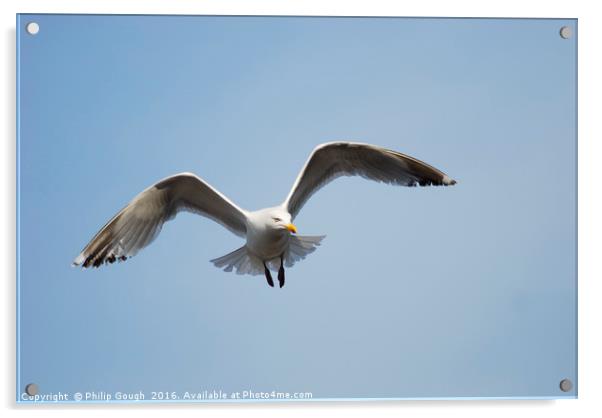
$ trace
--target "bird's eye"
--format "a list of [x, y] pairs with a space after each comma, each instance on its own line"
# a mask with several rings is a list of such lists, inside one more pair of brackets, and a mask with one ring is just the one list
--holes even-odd
[[282, 220], [282, 219], [275, 217], [273, 217], [273, 220], [276, 222], [281, 222]]

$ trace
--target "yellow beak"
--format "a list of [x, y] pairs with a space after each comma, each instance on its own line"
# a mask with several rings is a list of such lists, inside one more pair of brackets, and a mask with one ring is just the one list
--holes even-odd
[[290, 223], [286, 225], [286, 229], [289, 231], [293, 233], [297, 233], [297, 228], [291, 223]]

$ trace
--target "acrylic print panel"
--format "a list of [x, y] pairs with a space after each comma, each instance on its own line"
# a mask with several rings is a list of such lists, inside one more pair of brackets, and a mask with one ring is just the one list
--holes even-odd
[[440, 398], [573, 398], [577, 396], [576, 339], [576, 19], [500, 19], [35, 15], [18, 15], [18, 304], [17, 397], [19, 402], [58, 401], [246, 401]]

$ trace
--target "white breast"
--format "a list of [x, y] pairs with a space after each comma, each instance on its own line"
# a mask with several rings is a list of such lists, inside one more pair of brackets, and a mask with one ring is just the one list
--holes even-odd
[[248, 216], [247, 225], [247, 232], [246, 236], [247, 240], [247, 249], [260, 258], [265, 261], [280, 257], [288, 247], [290, 234], [287, 230], [275, 229], [277, 230], [266, 228], [266, 222], [263, 220], [261, 210]]
[[280, 231], [256, 231], [258, 230], [250, 231], [248, 229], [247, 236], [247, 247], [251, 252], [259, 257], [263, 260], [268, 260], [279, 257], [280, 255], [284, 253], [288, 245], [289, 235]]

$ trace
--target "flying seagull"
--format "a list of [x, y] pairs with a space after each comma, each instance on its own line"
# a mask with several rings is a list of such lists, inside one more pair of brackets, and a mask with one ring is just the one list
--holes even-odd
[[239, 236], [246, 239], [246, 244], [235, 251], [210, 261], [217, 267], [229, 272], [235, 270], [237, 274], [265, 275], [268, 285], [274, 287], [271, 270], [277, 270], [280, 288], [285, 284], [285, 267], [291, 267], [316, 249], [325, 236], [297, 236], [297, 229], [292, 222], [309, 198], [322, 187], [338, 177], [356, 175], [375, 181], [404, 186], [453, 185], [457, 182], [430, 165], [404, 154], [369, 144], [349, 142], [332, 142], [319, 145], [314, 149], [285, 200], [280, 205], [255, 211], [248, 211], [239, 207], [195, 174], [183, 173], [168, 177], [151, 186], [139, 194], [104, 226], [73, 261], [73, 266], [98, 267], [103, 264], [126, 260], [151, 243], [160, 231], [164, 223], [172, 219], [181, 211], [192, 212], [212, 219]]

